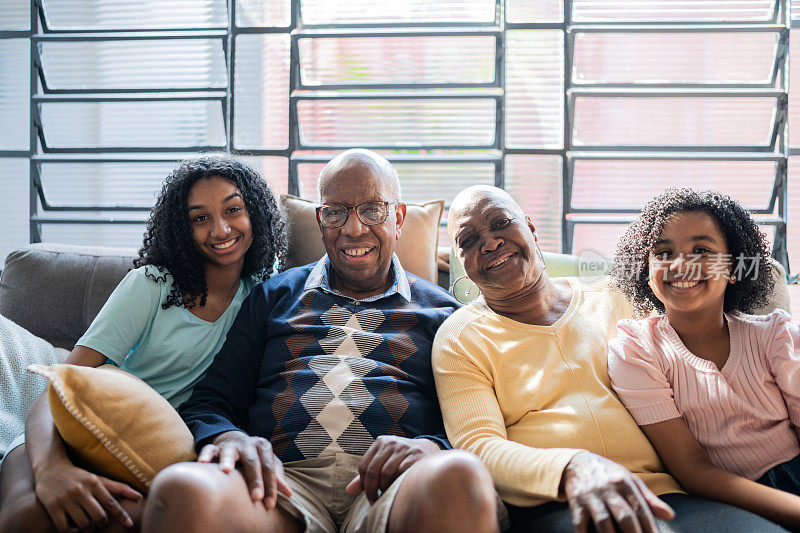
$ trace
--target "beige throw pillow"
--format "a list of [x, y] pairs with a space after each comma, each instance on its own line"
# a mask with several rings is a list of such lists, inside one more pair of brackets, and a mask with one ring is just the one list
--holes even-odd
[[[437, 278], [436, 254], [438, 243], [439, 225], [445, 203], [440, 200], [426, 203], [421, 205], [407, 204], [407, 213], [397, 245], [396, 251], [401, 263], [406, 270], [436, 284]], [[288, 251], [284, 264], [288, 268], [304, 265], [318, 260], [325, 254], [325, 250], [316, 218], [316, 203], [290, 195], [281, 195], [279, 203], [287, 225]]]
[[146, 494], [155, 474], [172, 463], [195, 460], [193, 436], [178, 414], [168, 402], [142, 380], [111, 365], [104, 365], [98, 368], [64, 364], [49, 366], [37, 365], [28, 366], [29, 371], [45, 376], [50, 382], [48, 389], [50, 408], [58, 431], [76, 462], [97, 474], [129, 484]]

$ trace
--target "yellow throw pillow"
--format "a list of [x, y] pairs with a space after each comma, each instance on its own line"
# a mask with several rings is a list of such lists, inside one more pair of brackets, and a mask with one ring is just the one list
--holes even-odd
[[153, 389], [140, 379], [111, 365], [104, 365], [98, 368], [64, 364], [57, 364], [49, 367], [37, 364], [28, 366], [29, 371], [46, 377], [50, 382], [48, 389], [50, 408], [57, 428], [76, 462], [97, 474], [126, 483], [146, 493], [156, 473], [173, 463], [195, 460], [194, 441], [191, 433], [173, 407]]
[[[396, 252], [401, 263], [407, 271], [435, 283], [437, 282], [437, 252], [440, 221], [444, 207], [444, 201], [438, 200], [419, 205], [407, 204], [407, 212], [400, 238], [397, 243]], [[288, 250], [284, 262], [286, 268], [301, 266], [318, 260], [326, 253], [316, 219], [316, 203], [290, 195], [281, 195], [279, 203], [286, 223]]]

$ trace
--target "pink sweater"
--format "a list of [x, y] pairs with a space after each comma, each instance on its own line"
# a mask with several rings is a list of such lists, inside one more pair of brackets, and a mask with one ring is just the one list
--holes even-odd
[[800, 349], [800, 334], [786, 312], [779, 310], [763, 317], [736, 313], [726, 314], [731, 340], [730, 356], [721, 371], [710, 361], [697, 357], [686, 348], [665, 315], [638, 320], [623, 319], [617, 324], [618, 336], [609, 343], [609, 372], [615, 390], [639, 425], [645, 425], [682, 417], [715, 465], [749, 479], [757, 479], [771, 468], [800, 454], [800, 444], [792, 425], [800, 426], [800, 359], [795, 349]]

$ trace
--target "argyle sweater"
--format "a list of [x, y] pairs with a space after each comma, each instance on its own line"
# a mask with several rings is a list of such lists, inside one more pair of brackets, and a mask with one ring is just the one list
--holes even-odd
[[449, 448], [436, 394], [430, 359], [432, 341], [439, 326], [459, 305], [444, 289], [406, 272], [401, 281], [407, 284], [405, 291], [389, 291], [373, 301], [359, 301], [319, 288], [306, 289], [313, 264], [288, 270], [255, 287], [242, 305], [223, 346], [188, 400], [178, 410], [194, 436], [197, 450], [223, 431], [238, 430], [269, 439], [277, 456], [285, 463], [340, 452], [362, 456], [380, 434], [435, 440], [441, 447]]

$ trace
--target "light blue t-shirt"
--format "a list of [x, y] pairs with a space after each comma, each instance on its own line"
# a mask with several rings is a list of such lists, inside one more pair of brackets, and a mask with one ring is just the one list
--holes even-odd
[[[204, 373], [221, 347], [243, 301], [254, 284], [250, 279], [242, 280], [236, 294], [228, 308], [216, 322], [208, 322], [197, 317], [184, 307], [172, 306], [165, 310], [161, 307], [173, 285], [173, 278], [167, 271], [149, 265], [130, 271], [113, 292], [86, 332], [75, 344], [97, 350], [124, 370], [144, 380], [176, 408], [190, 396], [193, 387]], [[156, 276], [158, 281], [146, 275], [146, 270]]]

